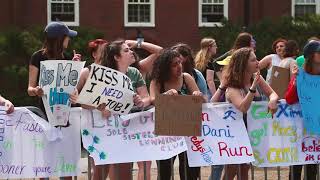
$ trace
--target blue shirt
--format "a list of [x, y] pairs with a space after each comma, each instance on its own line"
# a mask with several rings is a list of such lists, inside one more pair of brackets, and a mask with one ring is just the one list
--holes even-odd
[[194, 69], [197, 75], [197, 78], [194, 79], [196, 79], [196, 83], [199, 89], [202, 93], [203, 95], [207, 95], [207, 86], [206, 81], [202, 74], [199, 70], [195, 69]]

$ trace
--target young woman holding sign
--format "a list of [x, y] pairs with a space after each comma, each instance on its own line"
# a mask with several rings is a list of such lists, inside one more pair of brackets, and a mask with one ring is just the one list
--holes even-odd
[[[320, 75], [320, 42], [316, 41], [312, 41], [308, 43], [307, 43], [304, 48], [303, 50], [303, 54], [305, 58], [305, 62], [303, 68], [308, 74], [315, 75]], [[293, 104], [298, 102], [299, 100], [297, 89], [296, 75], [298, 72], [298, 70], [296, 66], [293, 70], [293, 76], [288, 86], [288, 88], [285, 97], [287, 103], [289, 104]], [[308, 180], [315, 180], [317, 175], [317, 165], [311, 164], [307, 165], [305, 165], [306, 167], [306, 171], [305, 173]], [[291, 168], [289, 176], [290, 180], [296, 180], [301, 179], [301, 176], [302, 166], [298, 165], [296, 165]]]
[[260, 70], [267, 68], [267, 75], [266, 80], [269, 84], [270, 83], [272, 70], [272, 66], [278, 66], [282, 59], [284, 59], [285, 42], [286, 44], [287, 40], [285, 39], [280, 38], [276, 40], [275, 40], [272, 45], [272, 49], [274, 53], [266, 56], [262, 59], [259, 62], [259, 66]]
[[[29, 82], [27, 91], [30, 96], [36, 96], [40, 97], [43, 96], [43, 92], [42, 88], [38, 86], [39, 79], [40, 63], [41, 61], [52, 60], [81, 60], [81, 55], [74, 52], [74, 57], [69, 57], [63, 52], [68, 46], [69, 40], [70, 42], [70, 37], [73, 37], [77, 35], [77, 32], [69, 29], [66, 25], [60, 22], [50, 22], [46, 27], [44, 31], [45, 33], [45, 40], [43, 46], [43, 48], [33, 54], [29, 63]], [[39, 98], [39, 107], [45, 114], [45, 110], [41, 98]]]
[[[106, 40], [102, 39], [96, 39], [88, 42], [88, 51], [93, 59], [94, 63], [100, 65], [103, 54], [103, 52], [108, 43]], [[90, 159], [93, 170], [92, 175], [92, 179], [94, 180], [98, 180], [102, 179], [102, 174], [104, 170], [105, 172], [105, 176], [107, 177], [109, 173], [109, 165], [102, 165], [96, 166], [92, 157], [89, 157]], [[80, 74], [80, 77], [79, 82], [77, 86], [78, 92], [82, 92], [81, 91], [85, 83], [88, 78], [90, 72], [91, 66], [90, 66], [83, 68]], [[107, 118], [112, 114], [107, 109], [103, 108], [98, 108], [101, 112], [103, 117]], [[94, 107], [92, 107], [85, 105], [81, 105], [83, 108], [88, 109], [94, 109]]]
[[[268, 107], [272, 114], [276, 113], [277, 107], [277, 101], [279, 98], [277, 94], [273, 90], [265, 81], [259, 72], [258, 62], [252, 48], [240, 48], [234, 52], [231, 58], [230, 63], [227, 68], [223, 73], [225, 73], [226, 83], [228, 88], [226, 92], [226, 100], [233, 104], [237, 109], [244, 113], [243, 119], [246, 126], [246, 114], [251, 105], [252, 101], [258, 101], [262, 100], [263, 94], [269, 97]], [[233, 179], [237, 173], [238, 167], [237, 165], [227, 165], [225, 169], [224, 180], [227, 176], [229, 179]], [[249, 164], [240, 164], [241, 178], [243, 180], [247, 180], [248, 176]]]
[[[29, 65], [29, 80], [27, 92], [28, 92], [29, 96], [35, 96], [42, 97], [44, 93], [41, 87], [38, 86], [39, 79], [40, 63], [41, 61], [50, 60], [81, 60], [81, 55], [75, 53], [75, 49], [73, 52], [74, 54], [73, 58], [67, 56], [64, 51], [68, 46], [69, 40], [70, 42], [70, 37], [73, 37], [77, 35], [77, 32], [69, 29], [66, 25], [61, 22], [50, 22], [46, 27], [44, 31], [45, 33], [45, 40], [42, 49], [34, 53], [31, 58]], [[45, 113], [44, 105], [40, 97], [39, 100], [39, 108]], [[72, 177], [66, 177], [63, 179], [72, 179]]]
[[[97, 64], [101, 65], [102, 55], [103, 57], [105, 47], [106, 47], [108, 43], [106, 40], [102, 39], [96, 39], [88, 42], [88, 50], [90, 54], [93, 59], [94, 63]], [[89, 76], [91, 66], [89, 66], [87, 67], [82, 69], [81, 74], [80, 72], [80, 77], [77, 87], [78, 92], [81, 92], [82, 89], [85, 84], [86, 81]], [[102, 112], [102, 116], [107, 118], [108, 117], [111, 115], [110, 111], [100, 106], [98, 109]], [[84, 108], [89, 109], [93, 109], [95, 108], [90, 106], [84, 105], [81, 106]]]
[[[106, 47], [104, 51], [104, 55], [102, 58], [101, 65], [117, 70], [127, 75], [130, 79], [132, 83], [133, 89], [136, 94], [134, 97], [134, 102], [135, 106], [141, 107], [145, 107], [150, 105], [150, 100], [146, 85], [141, 73], [140, 73], [138, 69], [129, 66], [135, 62], [135, 58], [132, 51], [126, 43], [122, 40], [118, 40], [110, 43]], [[118, 174], [120, 179], [131, 179], [131, 174], [130, 170], [131, 170], [132, 163], [123, 163], [117, 165], [120, 169], [120, 173]], [[111, 179], [115, 179], [112, 176]]]
[[[179, 95], [177, 94], [186, 95], [191, 95], [202, 96], [202, 94], [199, 90], [195, 81], [191, 75], [187, 73], [183, 73], [182, 62], [180, 55], [176, 50], [169, 49], [164, 51], [154, 65], [152, 73], [152, 79], [150, 87], [151, 101], [154, 102], [156, 96], [162, 93], [170, 95]], [[180, 168], [179, 166], [180, 179], [198, 179], [200, 172], [200, 168], [194, 168], [188, 167], [187, 163], [186, 152], [182, 152], [184, 153], [179, 154]], [[172, 162], [174, 161], [175, 157], [165, 160], [160, 160], [158, 164], [160, 171], [158, 179], [163, 180], [171, 179], [171, 174], [173, 166]], [[185, 166], [187, 171], [186, 173], [187, 175], [185, 178]], [[204, 97], [204, 102], [206, 99]]]

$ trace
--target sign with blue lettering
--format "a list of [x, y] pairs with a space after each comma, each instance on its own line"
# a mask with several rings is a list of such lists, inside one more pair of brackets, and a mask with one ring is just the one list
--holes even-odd
[[221, 104], [214, 104], [208, 103], [202, 105], [202, 136], [190, 136], [186, 138], [188, 149], [187, 153], [189, 166], [192, 167], [206, 166], [222, 164], [233, 164], [248, 163], [254, 161], [254, 158], [248, 135], [243, 120], [243, 114], [232, 105], [227, 103]]
[[96, 64], [92, 64], [90, 72], [87, 80], [78, 98], [78, 103], [96, 107], [103, 103], [106, 104], [106, 107], [108, 110], [117, 114], [128, 114], [133, 106], [133, 98], [134, 92], [133, 88], [132, 83], [129, 77], [122, 73], [113, 69], [100, 65]]
[[63, 125], [61, 126], [66, 126], [69, 119], [69, 114], [71, 106], [71, 102], [69, 100], [69, 95], [74, 92], [80, 77], [80, 71], [84, 66], [85, 62], [76, 61], [56, 60], [52, 60], [48, 61], [42, 61], [40, 64], [40, 69], [39, 86], [44, 90], [44, 95], [42, 98], [43, 102], [50, 125], [51, 124], [54, 126]]
[[320, 76], [318, 75], [313, 75], [306, 73], [303, 69], [299, 68], [299, 73], [297, 76], [297, 89], [299, 100], [301, 106], [303, 117], [303, 123], [304, 127], [308, 133], [320, 135], [320, 113], [319, 109], [320, 103], [320, 97], [318, 94], [320, 90]]
[[317, 135], [311, 135], [304, 132], [303, 123], [303, 119], [300, 105], [298, 103], [293, 105], [289, 105], [282, 99], [278, 104], [278, 109], [273, 118], [267, 111], [268, 107], [268, 102], [253, 102], [247, 114], [248, 132], [252, 148], [254, 152], [255, 162], [252, 164], [259, 167], [267, 167], [286, 166], [304, 164], [318, 164], [320, 160], [320, 137]]

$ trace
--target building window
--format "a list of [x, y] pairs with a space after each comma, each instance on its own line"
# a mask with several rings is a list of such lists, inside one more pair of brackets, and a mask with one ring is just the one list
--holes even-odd
[[148, 27], [153, 27], [155, 26], [154, 19], [155, 10], [154, 1], [156, 0], [125, 0], [125, 9], [124, 7], [125, 13], [125, 26], [130, 26], [130, 27], [134, 26], [143, 27], [143, 26]]
[[79, 0], [47, 0], [48, 5], [47, 9], [48, 13], [48, 22], [56, 21], [60, 21], [70, 26], [79, 26]]
[[319, 6], [320, 0], [292, 0], [292, 16], [295, 17], [300, 17], [309, 14], [319, 14]]
[[203, 27], [208, 26], [221, 26], [221, 21], [224, 17], [228, 18], [228, 0], [199, 0], [199, 26]]

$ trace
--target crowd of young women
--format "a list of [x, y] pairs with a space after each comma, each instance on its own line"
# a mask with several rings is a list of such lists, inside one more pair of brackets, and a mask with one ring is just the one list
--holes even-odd
[[[218, 62], [215, 58], [218, 46], [213, 38], [203, 38], [200, 44], [201, 48], [194, 58], [192, 50], [188, 44], [180, 43], [166, 49], [150, 43], [143, 42], [139, 45], [137, 41], [129, 40], [123, 40], [107, 41], [103, 39], [96, 39], [88, 42], [88, 49], [94, 63], [114, 69], [125, 74], [131, 79], [135, 94], [133, 98], [136, 107], [145, 107], [153, 104], [156, 96], [160, 94], [175, 95], [191, 95], [203, 97], [204, 102], [220, 102], [225, 101], [231, 103], [244, 114], [242, 119], [246, 125], [246, 114], [253, 101], [268, 101], [268, 106], [271, 113], [275, 113], [277, 109], [277, 102], [280, 98], [269, 85], [272, 66], [280, 66], [290, 70], [292, 78], [287, 92], [286, 99], [290, 104], [298, 102], [295, 77], [298, 72], [295, 59], [300, 52], [297, 43], [293, 40], [277, 39], [272, 46], [274, 53], [267, 56], [258, 61], [255, 54], [255, 41], [250, 33], [239, 33], [232, 48]], [[29, 66], [29, 85], [27, 91], [30, 96], [43, 96], [43, 90], [38, 85], [40, 62], [54, 59], [81, 60], [81, 55], [74, 52], [72, 57], [68, 57], [65, 52], [71, 37], [77, 36], [77, 32], [69, 29], [64, 23], [54, 22], [47, 25], [45, 29], [45, 40], [41, 49], [32, 55]], [[304, 48], [303, 68], [308, 74], [320, 75], [320, 42], [314, 38]], [[101, 179], [100, 172], [105, 171], [107, 176], [114, 180], [116, 176], [121, 179], [131, 179], [130, 171], [133, 163], [124, 163], [115, 165], [93, 166], [93, 179]], [[179, 171], [181, 179], [198, 179], [200, 175], [200, 168], [189, 167], [185, 151], [179, 155], [180, 166]], [[232, 179], [237, 175], [244, 179], [248, 179], [249, 163], [239, 165], [227, 165], [224, 172], [224, 178]], [[159, 170], [158, 179], [170, 179], [173, 166], [172, 164], [176, 157], [158, 161], [157, 165]], [[138, 162], [138, 179], [151, 179], [151, 162]], [[81, 92], [91, 69], [90, 65], [82, 70], [76, 91]], [[210, 179], [221, 179], [222, 166], [213, 166]], [[0, 96], [0, 105], [7, 106], [7, 113], [14, 112], [14, 107], [12, 103]], [[134, 51], [137, 46], [146, 50], [150, 55], [141, 60]], [[316, 170], [312, 164], [306, 174], [311, 179], [315, 178]], [[295, 166], [293, 179], [300, 179], [301, 173], [301, 166]], [[107, 108], [99, 105], [99, 109], [104, 117], [109, 117], [110, 113]], [[260, 69], [268, 68], [267, 81], [260, 75]], [[76, 102], [77, 92], [70, 96], [72, 102]], [[216, 75], [220, 84], [216, 87], [214, 80]], [[39, 107], [44, 111], [43, 105], [40, 100]], [[82, 105], [83, 108], [93, 109], [93, 107]], [[118, 174], [114, 174], [115, 168], [119, 169]]]

